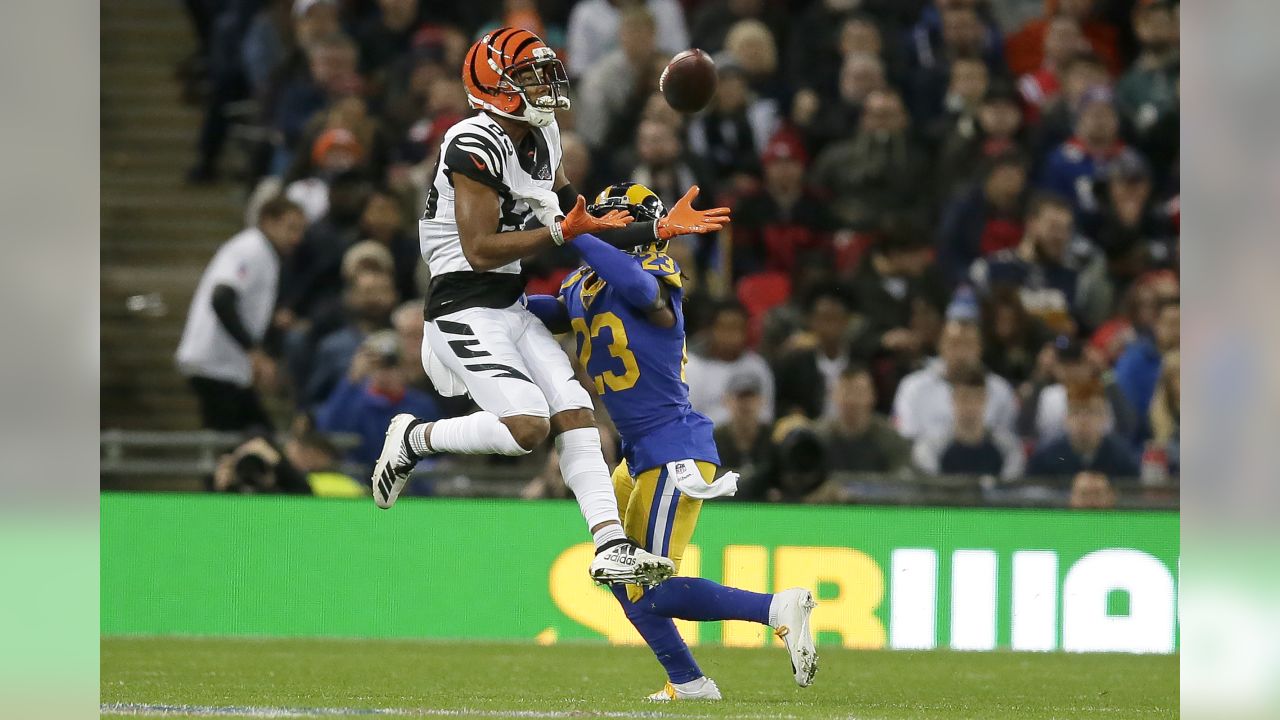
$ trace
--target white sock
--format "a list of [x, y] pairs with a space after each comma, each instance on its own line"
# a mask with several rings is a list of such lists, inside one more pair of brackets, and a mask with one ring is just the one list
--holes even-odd
[[780, 597], [780, 593], [774, 593], [771, 598], [768, 614], [768, 626], [775, 628], [779, 625], [779, 619], [778, 615], [779, 611]]
[[615, 540], [625, 540], [626, 536], [620, 524], [609, 524], [592, 533], [595, 546], [599, 548], [606, 544]]
[[530, 452], [519, 445], [508, 428], [496, 415], [482, 411], [465, 416], [438, 420], [431, 424], [431, 435], [428, 442], [425, 432], [427, 424], [418, 425], [409, 432], [410, 447], [419, 454], [430, 452], [449, 452], [463, 454], [495, 454], [513, 456], [525, 455]]
[[[600, 530], [598, 534], [613, 539], [625, 537], [622, 531], [617, 503], [609, 473], [602, 454], [599, 431], [595, 427], [574, 429], [563, 432], [554, 439], [559, 456], [559, 464], [565, 483], [574, 494], [589, 529], [611, 520], [617, 524]], [[596, 543], [598, 548], [601, 542], [597, 536]]]

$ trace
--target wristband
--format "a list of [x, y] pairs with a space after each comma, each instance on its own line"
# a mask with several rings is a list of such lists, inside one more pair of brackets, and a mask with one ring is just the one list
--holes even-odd
[[562, 223], [561, 221], [557, 221], [548, 226], [553, 243], [557, 246], [562, 246], [565, 241], [563, 234]]

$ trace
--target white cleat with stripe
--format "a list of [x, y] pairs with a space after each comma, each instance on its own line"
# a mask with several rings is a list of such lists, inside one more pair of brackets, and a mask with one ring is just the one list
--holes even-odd
[[402, 413], [393, 417], [386, 432], [383, 448], [374, 469], [371, 480], [373, 496], [378, 508], [389, 509], [395, 502], [410, 476], [416, 464], [413, 454], [408, 445], [407, 431], [417, 420], [412, 414]]
[[628, 540], [616, 540], [606, 544], [598, 550], [589, 568], [590, 575], [596, 581], [602, 584], [635, 584], [645, 586], [654, 586], [671, 577], [675, 571], [674, 564], [670, 559], [652, 554]]

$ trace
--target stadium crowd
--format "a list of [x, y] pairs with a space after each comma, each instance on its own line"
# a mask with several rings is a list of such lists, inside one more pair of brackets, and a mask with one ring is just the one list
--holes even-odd
[[[347, 461], [371, 464], [390, 415], [452, 416], [469, 407], [435, 393], [421, 366], [423, 266], [418, 257], [416, 222], [443, 132], [469, 112], [458, 70], [469, 43], [500, 25], [527, 27], [558, 50], [572, 79], [573, 109], [561, 114], [565, 173], [585, 195], [628, 178], [653, 188], [669, 206], [695, 183], [706, 201], [733, 207], [734, 224], [719, 235], [676, 240], [670, 250], [687, 276], [688, 376], [693, 406], [714, 419], [722, 464], [743, 474], [742, 497], [780, 501], [829, 502], [848, 499], [844, 478], [872, 476], [900, 484], [953, 475], [1034, 482], [1069, 492], [1076, 506], [1110, 506], [1122, 488], [1169, 487], [1179, 468], [1179, 8], [1167, 0], [479, 0], [187, 0], [202, 41], [190, 80], [208, 108], [191, 182], [213, 181], [239, 150], [248, 226], [264, 228], [285, 213], [306, 223], [300, 240], [282, 251], [279, 285], [270, 288], [268, 329], [240, 344], [248, 379], [262, 391], [284, 392], [318, 430], [359, 435]], [[658, 93], [657, 78], [672, 54], [700, 47], [716, 59], [720, 86], [710, 108], [692, 117], [673, 112]], [[554, 292], [578, 260], [558, 250], [525, 261], [530, 292]], [[555, 461], [527, 458], [530, 498], [560, 492]], [[266, 415], [205, 412], [208, 425], [242, 431]]]

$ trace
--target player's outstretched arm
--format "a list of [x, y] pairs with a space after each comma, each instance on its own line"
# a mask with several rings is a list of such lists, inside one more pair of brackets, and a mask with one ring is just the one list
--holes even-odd
[[580, 195], [578, 205], [553, 226], [524, 231], [497, 232], [501, 208], [496, 189], [458, 173], [452, 175], [456, 196], [456, 219], [463, 252], [469, 264], [477, 271], [490, 271], [534, 253], [553, 244], [560, 244], [584, 232], [625, 226], [634, 220], [626, 213], [618, 210], [596, 219], [585, 212], [585, 202]]
[[571, 328], [568, 312], [566, 307], [560, 298], [548, 295], [528, 295], [526, 299], [526, 309], [536, 317], [554, 334], [561, 334], [569, 332]]
[[657, 279], [642, 269], [635, 257], [615, 248], [591, 234], [582, 234], [573, 240], [571, 246], [577, 250], [584, 260], [618, 295], [627, 304], [647, 314], [649, 320], [662, 327], [669, 327], [675, 323], [675, 316], [669, 305], [668, 299]]

